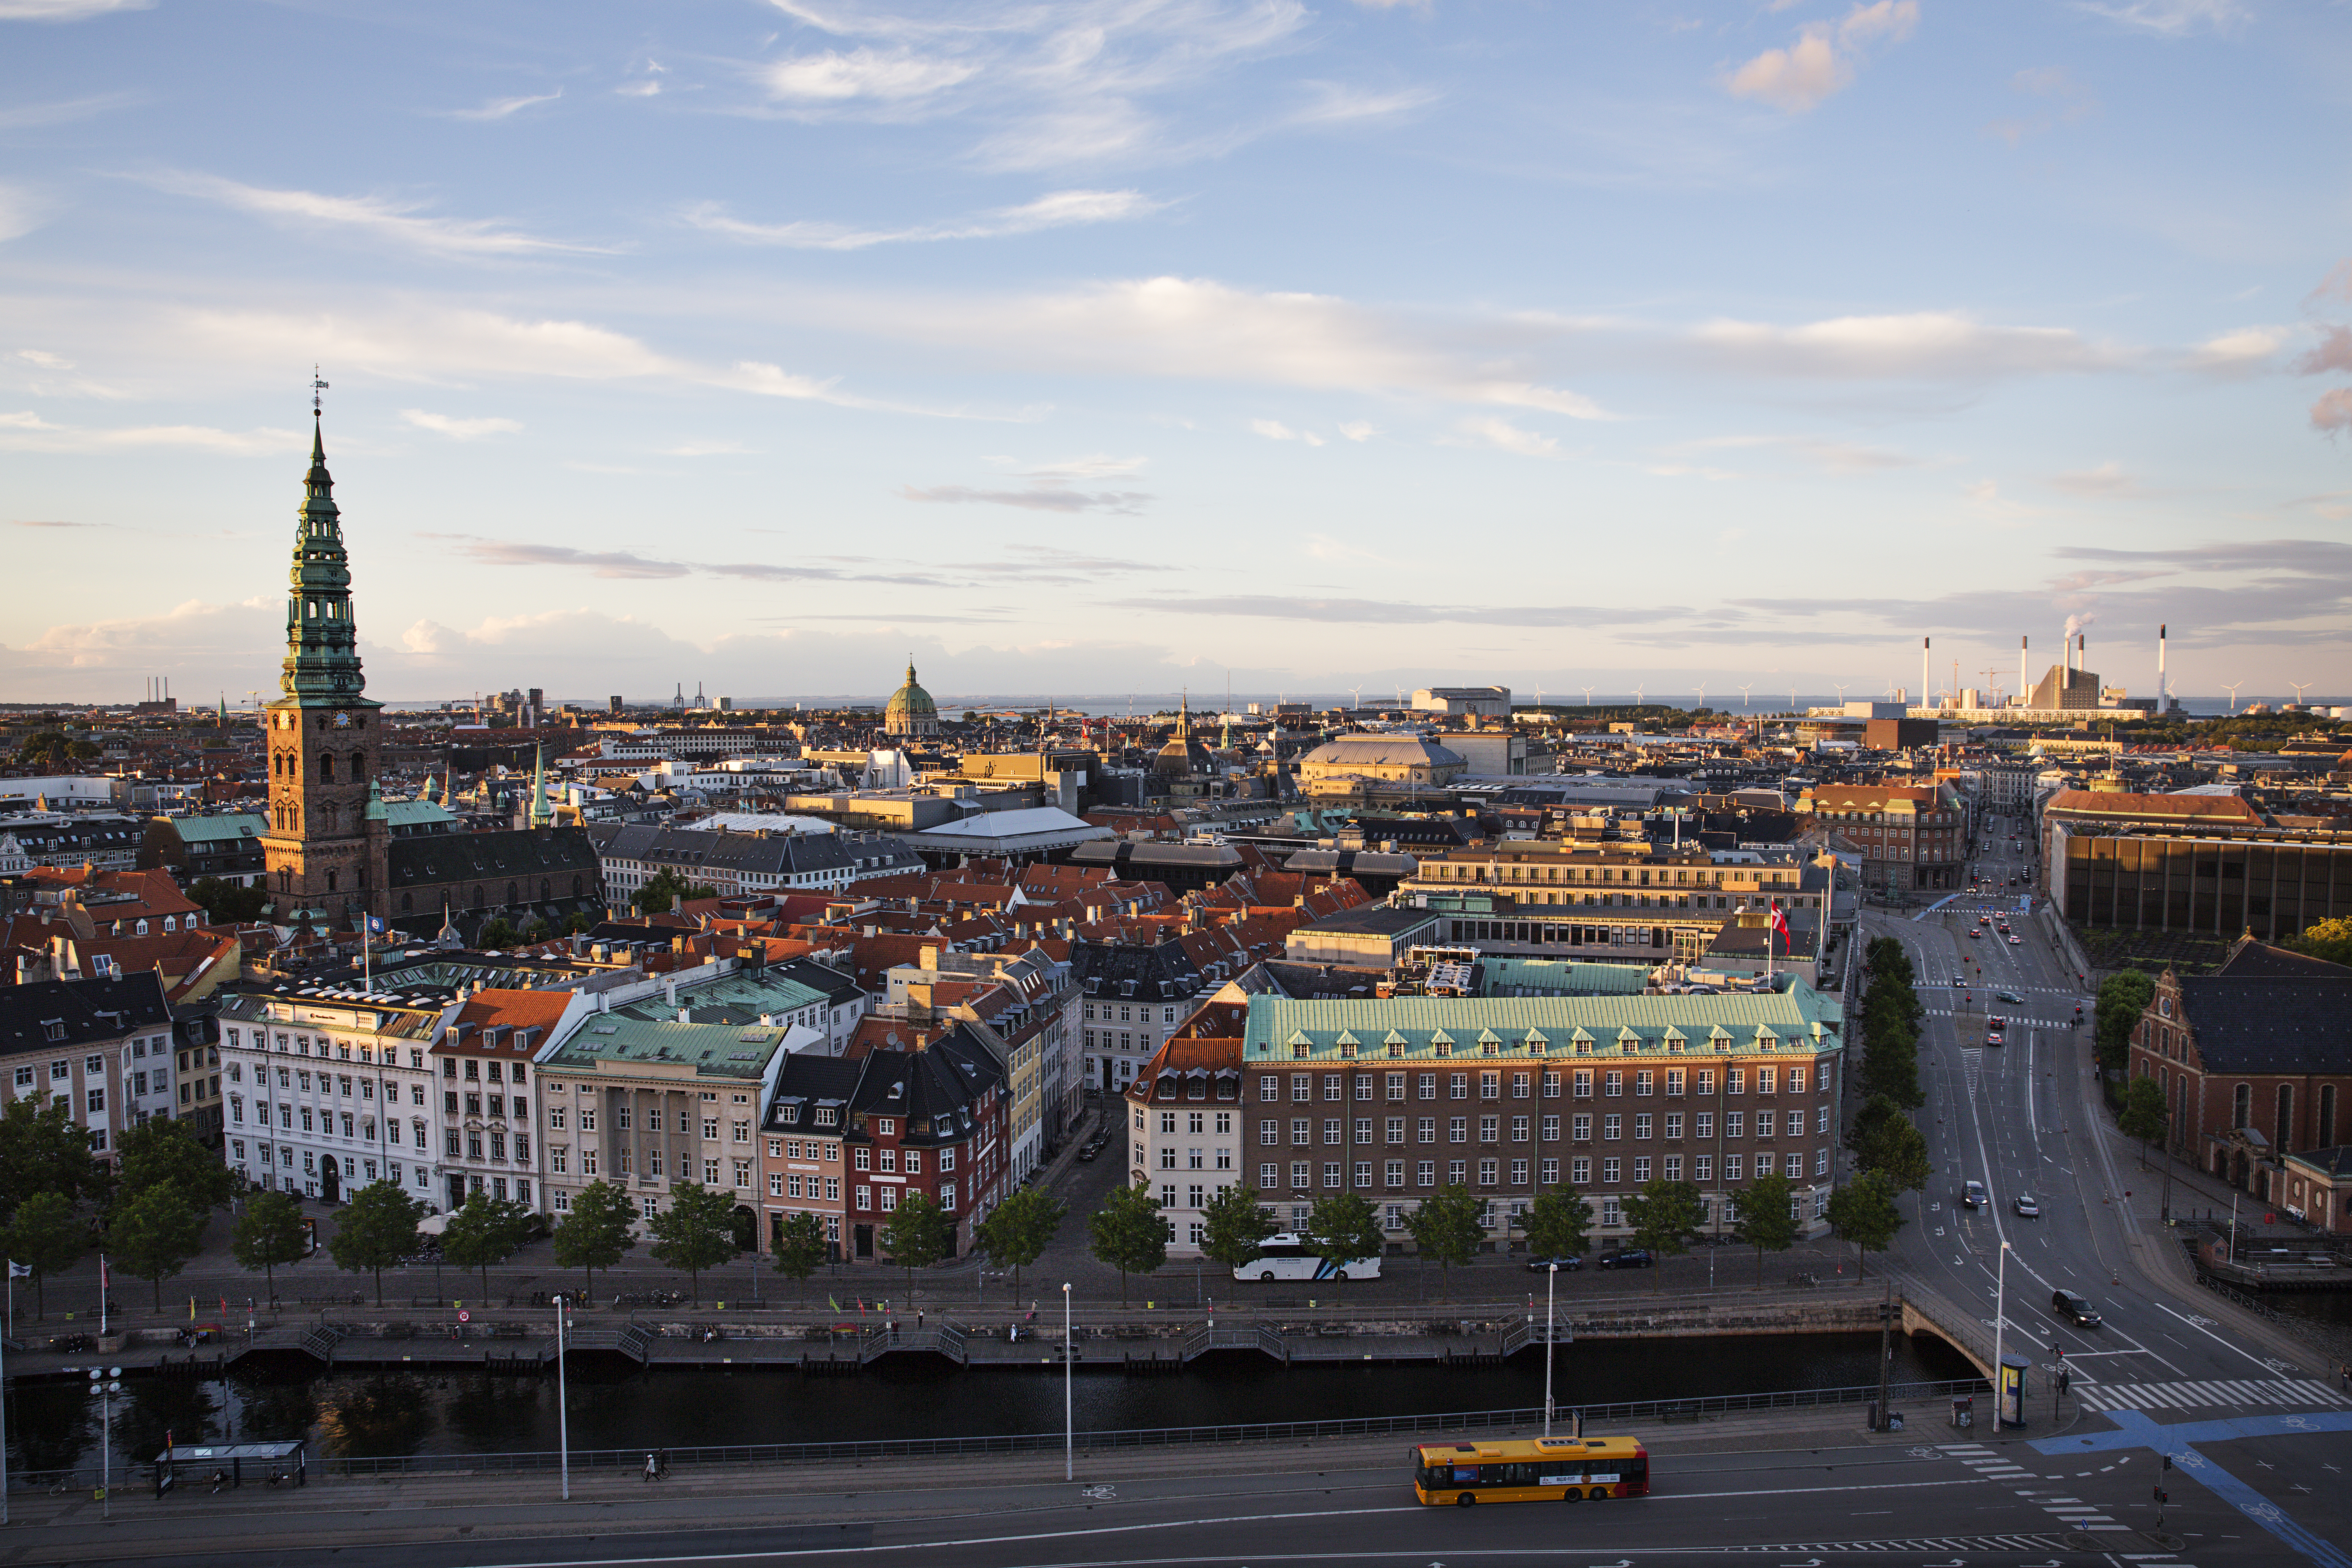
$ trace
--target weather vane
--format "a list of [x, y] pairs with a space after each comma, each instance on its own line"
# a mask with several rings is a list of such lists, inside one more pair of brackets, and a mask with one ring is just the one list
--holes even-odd
[[313, 393], [314, 418], [322, 417], [322, 401], [320, 395], [329, 388], [329, 384], [318, 376], [320, 367], [314, 363], [314, 377], [311, 386]]

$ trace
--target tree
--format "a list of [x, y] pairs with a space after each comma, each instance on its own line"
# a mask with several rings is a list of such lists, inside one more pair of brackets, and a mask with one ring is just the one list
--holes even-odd
[[1521, 1221], [1531, 1258], [1559, 1258], [1581, 1257], [1589, 1248], [1593, 1213], [1591, 1204], [1572, 1188], [1560, 1188], [1537, 1194]]
[[1021, 1293], [1022, 1270], [1036, 1262], [1051, 1241], [1066, 1213], [1066, 1206], [1038, 1187], [1022, 1186], [1002, 1200], [974, 1228], [974, 1241], [999, 1268], [1011, 1267], [1015, 1273], [1014, 1295]]
[[494, 950], [512, 947], [520, 942], [520, 934], [514, 926], [501, 915], [490, 919], [481, 927], [475, 940], [475, 947], [483, 950]]
[[1904, 1223], [1895, 1201], [1896, 1192], [1885, 1177], [1875, 1173], [1866, 1173], [1833, 1192], [1827, 1206], [1827, 1216], [1834, 1232], [1857, 1246], [1859, 1258], [1857, 1279], [1864, 1277], [1868, 1251], [1886, 1249]]
[[46, 1317], [45, 1279], [73, 1266], [87, 1246], [87, 1228], [73, 1202], [62, 1194], [43, 1192], [20, 1204], [6, 1235], [7, 1259], [32, 1270], [36, 1285], [38, 1316]]
[[1378, 1213], [1368, 1200], [1353, 1193], [1321, 1196], [1313, 1203], [1303, 1239], [1308, 1249], [1343, 1274], [1348, 1263], [1378, 1258], [1386, 1245]]
[[2281, 944], [2290, 949], [2338, 964], [2352, 966], [2352, 916], [2323, 921], [2308, 926], [2298, 935]]
[[2135, 969], [2125, 969], [2109, 975], [2099, 986], [2094, 1015], [2096, 1058], [2101, 1067], [2112, 1069], [2121, 1068], [2127, 1063], [2131, 1034], [2154, 998], [2154, 984], [2147, 975]]
[[158, 1115], [151, 1117], [123, 1131], [119, 1140], [120, 1173], [116, 1183], [115, 1202], [133, 1197], [148, 1187], [168, 1182], [176, 1185], [183, 1198], [206, 1211], [230, 1202], [245, 1187], [242, 1179], [197, 1138], [190, 1123]]
[[632, 895], [631, 904], [642, 913], [649, 915], [669, 911], [677, 903], [718, 897], [716, 887], [690, 883], [673, 870], [660, 869]]
[[914, 1269], [929, 1268], [951, 1254], [955, 1237], [955, 1220], [930, 1197], [919, 1190], [905, 1193], [889, 1221], [882, 1226], [877, 1239], [905, 1272], [909, 1300], [912, 1293], [911, 1276]]
[[479, 1273], [484, 1299], [488, 1297], [487, 1268], [511, 1257], [526, 1242], [530, 1209], [515, 1200], [488, 1198], [477, 1190], [447, 1219], [441, 1236], [443, 1258], [456, 1268], [477, 1268]]
[[1245, 1184], [1235, 1184], [1221, 1189], [1202, 1209], [1203, 1231], [1202, 1256], [1230, 1270], [1240, 1270], [1260, 1257], [1264, 1241], [1277, 1231], [1279, 1226], [1262, 1205], [1260, 1191]]
[[37, 1093], [12, 1100], [0, 1112], [0, 1205], [11, 1212], [33, 1196], [49, 1191], [77, 1201], [102, 1197], [110, 1183], [107, 1166], [92, 1158], [90, 1132], [74, 1121], [69, 1100], [61, 1096], [43, 1101]]
[[1090, 1252], [1099, 1260], [1119, 1270], [1123, 1307], [1127, 1304], [1129, 1275], [1153, 1273], [1166, 1261], [1167, 1225], [1160, 1216], [1160, 1204], [1146, 1184], [1123, 1184], [1112, 1191], [1103, 1207], [1089, 1216]]
[[[1687, 1252], [1689, 1239], [1701, 1223], [1702, 1199], [1696, 1185], [1687, 1181], [1670, 1181], [1661, 1178], [1647, 1183], [1627, 1199], [1623, 1209], [1636, 1242], [1654, 1255], [1677, 1256]], [[1662, 1289], [1663, 1270], [1658, 1268], [1653, 1289]]]
[[160, 1311], [160, 1280], [177, 1275], [201, 1250], [207, 1213], [181, 1194], [169, 1181], [152, 1185], [130, 1201], [114, 1206], [107, 1229], [107, 1250], [111, 1260], [137, 1278], [147, 1278], [154, 1288], [154, 1308]]
[[1422, 1201], [1405, 1219], [1405, 1227], [1424, 1261], [1433, 1258], [1442, 1267], [1442, 1289], [1450, 1289], [1450, 1268], [1468, 1264], [1486, 1237], [1483, 1203], [1458, 1183], [1441, 1187]]
[[822, 1222], [814, 1213], [801, 1211], [786, 1216], [780, 1228], [774, 1250], [774, 1269], [797, 1282], [805, 1281], [828, 1257]]
[[1794, 1191], [1787, 1176], [1777, 1173], [1756, 1178], [1749, 1186], [1734, 1193], [1735, 1237], [1743, 1243], [1756, 1247], [1758, 1289], [1762, 1289], [1762, 1268], [1765, 1251], [1788, 1251], [1799, 1237], [1800, 1225], [1794, 1214]]
[[638, 1209], [625, 1189], [603, 1180], [589, 1184], [572, 1198], [571, 1209], [551, 1232], [553, 1258], [560, 1268], [583, 1268], [589, 1299], [593, 1297], [593, 1270], [613, 1267], [636, 1243], [633, 1228]]
[[258, 920], [270, 899], [265, 887], [245, 885], [212, 877], [198, 878], [186, 890], [189, 898], [205, 909], [212, 923], [241, 923]]
[[2154, 1079], [2143, 1076], [2131, 1080], [2125, 1093], [2118, 1126], [2122, 1132], [2139, 1141], [2142, 1146], [2140, 1163], [2145, 1168], [2148, 1144], [2163, 1139], [2168, 1121], [2168, 1112], [2163, 1091]]
[[389, 1180], [381, 1180], [358, 1189], [345, 1207], [327, 1250], [339, 1268], [350, 1272], [372, 1272], [379, 1308], [383, 1304], [382, 1274], [383, 1268], [394, 1266], [417, 1250], [417, 1226], [425, 1207]]
[[1924, 1135], [1895, 1102], [1883, 1097], [1874, 1097], [1858, 1114], [1848, 1142], [1862, 1171], [1880, 1173], [1896, 1191], [1923, 1191], [1933, 1172]]
[[646, 1217], [646, 1228], [652, 1240], [650, 1256], [666, 1266], [689, 1272], [693, 1301], [698, 1306], [698, 1273], [722, 1265], [736, 1254], [733, 1205], [728, 1194], [688, 1180], [673, 1184], [669, 1206]]
[[263, 1268], [269, 1300], [275, 1300], [274, 1267], [297, 1263], [307, 1256], [309, 1237], [298, 1204], [291, 1194], [268, 1189], [253, 1195], [232, 1229], [231, 1256], [244, 1269]]

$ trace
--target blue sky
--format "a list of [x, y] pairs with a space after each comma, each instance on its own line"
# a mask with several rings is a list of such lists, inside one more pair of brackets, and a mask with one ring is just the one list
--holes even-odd
[[2218, 0], [1541, 5], [1265, 0], [772, 0], [469, 5], [0, 0], [0, 510], [17, 570], [0, 610], [0, 695], [131, 699], [158, 673], [185, 700], [272, 689], [313, 361], [321, 364], [372, 692], [408, 700], [537, 684], [570, 699], [705, 688], [745, 698], [886, 691], [909, 649], [940, 693], [1370, 689], [1441, 679], [1664, 694], [1918, 682], [1920, 637], [1935, 638], [1937, 683], [2013, 685], [2021, 634], [2045, 665], [2076, 616], [2107, 679], [2147, 693], [2159, 620], [2183, 693], [2352, 695], [2352, 5]]

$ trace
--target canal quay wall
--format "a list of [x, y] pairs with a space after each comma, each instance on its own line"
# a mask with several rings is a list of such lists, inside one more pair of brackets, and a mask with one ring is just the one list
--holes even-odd
[[[617, 1306], [576, 1312], [564, 1340], [568, 1369], [793, 1370], [809, 1376], [850, 1375], [878, 1364], [927, 1360], [972, 1370], [1034, 1370], [1064, 1363], [1063, 1325], [1056, 1313], [997, 1310], [820, 1312], [746, 1309], [715, 1303], [708, 1308]], [[129, 1374], [209, 1378], [241, 1370], [297, 1375], [339, 1370], [470, 1370], [517, 1376], [551, 1375], [557, 1354], [553, 1309], [525, 1304], [410, 1312], [360, 1301], [255, 1317], [190, 1344], [180, 1329], [139, 1328], [100, 1339], [64, 1338], [10, 1354], [12, 1377], [79, 1376], [95, 1353]], [[1540, 1300], [1354, 1308], [1306, 1298], [1232, 1308], [1087, 1308], [1072, 1316], [1069, 1360], [1081, 1368], [1140, 1375], [1175, 1373], [1206, 1357], [1254, 1357], [1285, 1365], [1360, 1363], [1494, 1364], [1542, 1351], [1547, 1328]], [[1864, 1332], [1880, 1327], [1882, 1297], [1878, 1290], [1797, 1288], [1583, 1303], [1553, 1318], [1553, 1342]], [[1941, 1337], [1983, 1366], [1972, 1322], [1943, 1303], [1903, 1291], [1895, 1299], [1897, 1331]]]

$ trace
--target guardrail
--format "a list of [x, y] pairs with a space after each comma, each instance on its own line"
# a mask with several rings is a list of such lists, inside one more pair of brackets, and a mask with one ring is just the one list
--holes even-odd
[[[1162, 1447], [1517, 1427], [1540, 1426], [1545, 1413], [1539, 1407], [1306, 1422], [1076, 1432], [1075, 1446], [1095, 1449]], [[672, 1448], [663, 1451], [671, 1465], [815, 1462], [1048, 1450], [1063, 1447], [1064, 1433], [1047, 1432], [984, 1436], [885, 1439], [848, 1442]], [[1555, 1421], [1579, 1410], [1588, 1422], [1675, 1418], [1758, 1410], [1862, 1404], [1878, 1397], [1876, 1385], [1857, 1386], [1557, 1407]], [[324, 1473], [341, 1476], [552, 1469], [561, 1462], [557, 1452], [328, 1458], [311, 1463]], [[1892, 1401], [1941, 1401], [1957, 1394], [1990, 1392], [1985, 1379], [1895, 1384], [1889, 1391]], [[643, 1466], [646, 1448], [572, 1451], [568, 1458], [574, 1467], [630, 1468]]]

